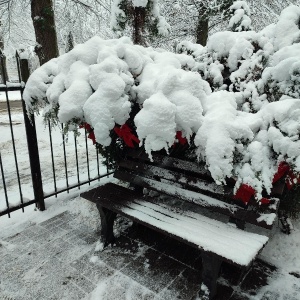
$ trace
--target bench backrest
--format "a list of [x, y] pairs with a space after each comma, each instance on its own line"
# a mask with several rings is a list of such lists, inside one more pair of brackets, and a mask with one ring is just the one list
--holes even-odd
[[210, 175], [209, 171], [205, 169], [204, 165], [171, 157], [166, 155], [161, 155], [153, 153], [153, 159], [151, 162], [146, 153], [140, 150], [133, 150], [128, 152], [126, 159], [122, 160], [119, 164], [118, 168], [115, 172], [115, 178], [134, 184], [134, 185], [146, 188], [193, 203], [208, 209], [225, 215], [239, 221], [253, 224], [264, 228], [271, 229], [276, 217], [279, 202], [277, 198], [272, 198], [270, 204], [266, 205], [259, 205], [254, 201], [246, 206], [241, 202], [233, 198], [233, 185], [229, 186], [221, 186], [216, 184]]

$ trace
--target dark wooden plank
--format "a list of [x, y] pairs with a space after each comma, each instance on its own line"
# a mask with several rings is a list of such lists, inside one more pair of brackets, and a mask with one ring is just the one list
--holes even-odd
[[155, 165], [159, 165], [167, 169], [178, 171], [178, 170], [182, 173], [190, 174], [207, 180], [212, 182], [214, 181], [211, 176], [209, 171], [205, 167], [205, 163], [200, 163], [187, 161], [165, 155], [162, 155], [152, 151], [152, 156], [153, 160], [151, 161], [147, 155], [144, 150], [128, 149], [127, 156], [130, 160], [130, 158], [146, 162], [151, 163]]
[[[217, 185], [213, 180], [213, 182], [187, 174], [187, 172], [181, 172], [181, 170], [173, 170], [167, 169], [159, 165], [155, 165], [149, 164], [149, 161], [139, 161], [125, 160], [120, 162], [119, 167], [122, 171], [126, 168], [130, 173], [140, 175], [143, 177], [168, 183], [185, 189], [201, 193], [225, 202], [239, 206], [243, 208], [248, 208], [243, 201], [237, 199], [234, 199], [233, 188], [225, 185]], [[266, 213], [277, 212], [277, 204], [276, 209], [272, 209], [274, 201], [272, 199], [270, 205], [266, 204], [262, 205], [253, 198], [248, 205], [250, 209], [255, 209]], [[277, 196], [278, 192], [272, 194], [272, 197]]]
[[[127, 153], [127, 159], [134, 161], [139, 161], [148, 164], [175, 171], [186, 176], [190, 175], [193, 177], [199, 178], [216, 185], [209, 171], [205, 166], [205, 162], [193, 162], [171, 157], [166, 154], [156, 153], [158, 152], [152, 152], [153, 161], [151, 161], [143, 148], [139, 149], [129, 149]], [[274, 184], [270, 195], [265, 195], [264, 197], [279, 197], [284, 193], [285, 187], [285, 181], [281, 180]], [[235, 185], [236, 181], [233, 177], [226, 179], [225, 194], [230, 193], [232, 194], [233, 189]], [[253, 206], [259, 205], [254, 198], [250, 200], [249, 204]], [[264, 206], [262, 209], [267, 208]]]
[[[243, 220], [247, 222], [267, 229], [271, 229], [274, 222], [269, 224], [265, 220], [261, 219], [264, 214], [266, 218], [268, 214], [264, 213], [263, 215], [257, 211], [244, 209], [232, 204], [226, 203], [211, 197], [198, 193], [192, 191], [188, 191], [173, 185], [169, 185], [162, 182], [158, 182], [148, 178], [146, 178], [117, 170], [113, 176], [118, 179], [132, 183], [132, 184], [140, 186], [160, 192], [198, 205], [216, 212], [238, 219]], [[260, 221], [256, 221], [259, 219]]]
[[217, 185], [215, 182], [208, 181], [183, 173], [176, 171], [163, 168], [160, 166], [150, 165], [144, 162], [138, 161], [133, 161], [125, 160], [119, 163], [119, 167], [132, 171], [135, 173], [143, 175], [144, 177], [159, 181], [162, 179], [169, 181], [170, 184], [174, 184], [185, 189], [197, 192], [201, 192], [208, 195], [213, 197], [217, 197], [219, 200], [223, 200], [227, 202], [233, 197], [233, 189], [226, 186]]

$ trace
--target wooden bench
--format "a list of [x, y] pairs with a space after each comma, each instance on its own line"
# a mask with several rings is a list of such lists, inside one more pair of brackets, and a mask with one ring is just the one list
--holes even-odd
[[[222, 262], [227, 262], [236, 266], [240, 267], [242, 275], [248, 270], [256, 257], [267, 243], [269, 237], [244, 230], [247, 223], [270, 230], [275, 221], [279, 203], [279, 199], [271, 198], [271, 203], [267, 205], [258, 205], [254, 200], [246, 207], [243, 203], [233, 199], [233, 186], [219, 186], [215, 184], [208, 171], [202, 166], [197, 163], [187, 161], [160, 154], [153, 154], [153, 162], [142, 150], [133, 150], [128, 152], [126, 158], [120, 162], [113, 176], [124, 182], [130, 183], [129, 187], [110, 183], [85, 192], [81, 196], [97, 204], [101, 219], [101, 240], [105, 246], [114, 241], [113, 226], [116, 215], [120, 214], [132, 220], [176, 239], [201, 251], [203, 268], [202, 272], [201, 299], [213, 299], [216, 294], [218, 278]], [[159, 192], [159, 196], [146, 195], [144, 189]]]

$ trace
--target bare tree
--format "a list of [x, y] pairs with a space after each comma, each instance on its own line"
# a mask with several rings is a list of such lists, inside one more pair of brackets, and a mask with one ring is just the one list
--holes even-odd
[[114, 34], [110, 28], [110, 0], [55, 0], [54, 5], [54, 9], [59, 49], [66, 49], [69, 33], [71, 32], [76, 43], [81, 43], [86, 41], [93, 36], [98, 35], [104, 38], [113, 38]]
[[54, 16], [53, 5], [52, 0], [31, 0], [31, 15], [33, 22], [36, 38], [37, 43], [35, 47], [35, 51], [39, 58], [41, 65], [53, 58], [59, 56]]

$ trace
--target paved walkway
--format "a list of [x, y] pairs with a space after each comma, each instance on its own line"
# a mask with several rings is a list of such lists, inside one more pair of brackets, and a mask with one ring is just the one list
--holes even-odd
[[[115, 245], [103, 251], [97, 251], [98, 232], [80, 223], [73, 215], [66, 211], [44, 222], [30, 226], [17, 234], [0, 240], [0, 299], [30, 300], [37, 299], [60, 299], [139, 300], [173, 300], [177, 299], [186, 300], [193, 299], [199, 287], [201, 280], [201, 259], [197, 250], [180, 244], [148, 229], [135, 225], [126, 229], [119, 237]], [[241, 287], [234, 286], [235, 277], [231, 275], [239, 273], [226, 265], [221, 279], [218, 299], [244, 300], [257, 293], [255, 291], [267, 283], [267, 277], [273, 273], [275, 269], [259, 260], [254, 269], [246, 278]], [[264, 299], [274, 299], [271, 295], [265, 294]]]

